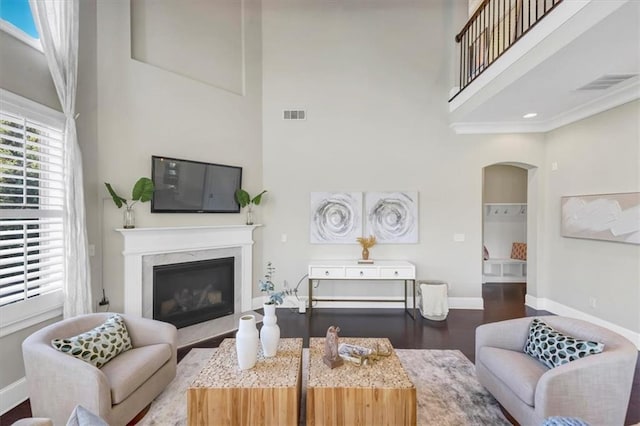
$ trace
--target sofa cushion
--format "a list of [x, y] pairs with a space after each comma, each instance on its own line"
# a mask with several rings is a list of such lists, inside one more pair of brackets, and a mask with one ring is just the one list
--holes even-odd
[[77, 336], [53, 339], [51, 343], [54, 348], [91, 364], [99, 368], [121, 353], [132, 348], [131, 340], [126, 327], [124, 320], [121, 316], [116, 314], [108, 318], [103, 324]]
[[522, 401], [533, 408], [535, 399], [535, 390], [540, 377], [549, 369], [528, 355], [521, 352], [485, 346], [480, 349], [476, 362], [480, 362], [502, 382]]
[[578, 418], [572, 417], [568, 417], [554, 416], [546, 419], [541, 426], [590, 426]]
[[537, 318], [532, 320], [529, 330], [528, 337], [524, 347], [524, 352], [540, 361], [550, 368], [556, 367], [587, 356], [593, 354], [601, 353], [604, 348], [604, 344], [598, 342], [578, 339], [565, 335], [551, 327]]
[[104, 420], [95, 414], [85, 408], [81, 405], [77, 405], [74, 409], [70, 417], [67, 422], [66, 426], [110, 426]]
[[109, 381], [111, 388], [111, 392], [112, 404], [117, 404], [123, 401], [147, 380], [168, 361], [171, 359], [172, 351], [170, 344], [162, 343], [132, 349], [123, 353], [104, 366], [101, 370], [106, 376]]

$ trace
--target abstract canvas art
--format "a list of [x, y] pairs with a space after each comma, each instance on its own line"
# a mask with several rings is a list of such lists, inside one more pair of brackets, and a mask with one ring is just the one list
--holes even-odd
[[418, 193], [414, 191], [404, 191], [402, 192], [366, 192], [365, 197], [365, 230], [364, 235], [374, 235], [379, 243], [418, 243]]
[[620, 193], [561, 197], [561, 208], [562, 212], [561, 227], [562, 236], [566, 237], [592, 239], [636, 244], [640, 245], [640, 192]]
[[316, 244], [356, 244], [356, 238], [361, 237], [362, 227], [362, 192], [311, 192], [310, 197], [311, 206], [310, 213], [310, 242]]

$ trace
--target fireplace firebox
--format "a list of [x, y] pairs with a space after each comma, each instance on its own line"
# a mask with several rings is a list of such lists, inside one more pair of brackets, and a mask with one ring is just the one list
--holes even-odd
[[229, 257], [173, 264], [153, 266], [153, 318], [174, 324], [178, 328], [184, 327], [206, 321], [229, 315], [234, 313], [234, 257]]

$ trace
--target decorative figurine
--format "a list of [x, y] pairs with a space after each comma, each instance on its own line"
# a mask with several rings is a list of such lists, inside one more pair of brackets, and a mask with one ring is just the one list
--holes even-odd
[[324, 353], [323, 359], [324, 363], [332, 369], [336, 367], [340, 366], [344, 363], [342, 359], [338, 353], [338, 347], [339, 343], [338, 338], [338, 333], [340, 330], [340, 328], [336, 326], [330, 326], [327, 331], [326, 336], [325, 344]]

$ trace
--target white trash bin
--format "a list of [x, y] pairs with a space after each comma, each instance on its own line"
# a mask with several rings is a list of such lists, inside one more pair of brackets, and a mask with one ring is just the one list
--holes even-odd
[[449, 311], [448, 300], [448, 287], [447, 283], [443, 281], [430, 280], [428, 281], [418, 281], [421, 297], [419, 307], [422, 316], [430, 320], [441, 321], [446, 319]]

